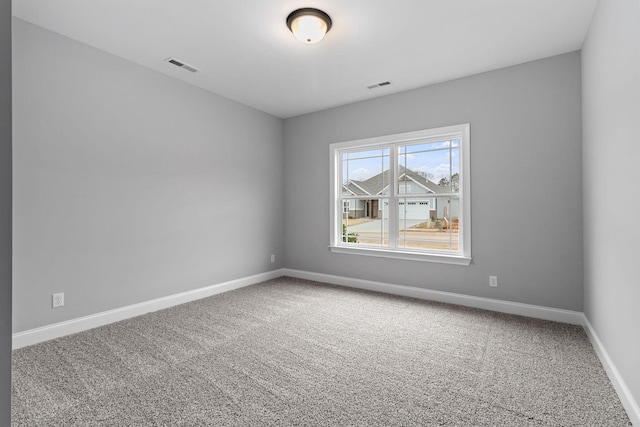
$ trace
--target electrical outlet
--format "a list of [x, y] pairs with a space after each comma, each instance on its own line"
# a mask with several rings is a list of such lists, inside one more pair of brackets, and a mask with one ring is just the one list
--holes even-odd
[[270, 258], [271, 263], [274, 263], [276, 258], [275, 255], [276, 254], [272, 254]]
[[52, 307], [54, 308], [64, 306], [64, 293], [57, 293], [52, 295]]
[[489, 286], [492, 287], [496, 287], [498, 286], [497, 281], [497, 276], [490, 276], [489, 279]]

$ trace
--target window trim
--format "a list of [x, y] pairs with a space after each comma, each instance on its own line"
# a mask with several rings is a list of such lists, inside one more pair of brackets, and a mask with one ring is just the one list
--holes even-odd
[[[403, 133], [362, 139], [333, 143], [329, 145], [330, 163], [330, 238], [329, 249], [335, 253], [372, 256], [417, 261], [422, 261], [461, 265], [469, 265], [471, 261], [471, 223], [470, 194], [470, 124], [463, 124]], [[427, 139], [454, 139], [460, 137], [460, 172], [462, 179], [459, 192], [461, 224], [459, 234], [461, 250], [459, 254], [432, 252], [414, 251], [403, 249], [366, 246], [353, 246], [341, 245], [341, 232], [337, 226], [339, 215], [338, 209], [342, 211], [339, 201], [341, 194], [342, 185], [339, 181], [340, 161], [340, 155], [341, 151], [363, 147], [387, 146], [391, 144], [408, 144]], [[390, 173], [396, 175], [397, 167], [394, 161], [390, 161]], [[389, 238], [392, 238], [391, 228]], [[390, 224], [393, 219], [389, 217]]]

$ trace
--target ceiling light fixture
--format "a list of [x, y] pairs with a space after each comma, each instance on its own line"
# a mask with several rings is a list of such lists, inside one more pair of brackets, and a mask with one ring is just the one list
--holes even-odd
[[297, 39], [304, 43], [309, 44], [316, 43], [323, 39], [326, 33], [331, 29], [332, 21], [328, 14], [320, 10], [312, 8], [304, 8], [293, 11], [287, 18], [287, 26]]

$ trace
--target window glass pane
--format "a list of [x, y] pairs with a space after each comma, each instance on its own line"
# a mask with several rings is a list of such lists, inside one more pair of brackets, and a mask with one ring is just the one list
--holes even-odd
[[422, 143], [402, 146], [400, 153], [413, 153], [423, 151], [429, 151], [441, 149], [447, 149], [451, 146], [451, 141], [439, 141], [441, 142]]
[[452, 174], [450, 179], [451, 187], [451, 192], [459, 192], [460, 182], [460, 147], [456, 148], [451, 148], [451, 170]]
[[[399, 170], [398, 194], [416, 194], [416, 191], [427, 193], [445, 193], [458, 191], [459, 184], [460, 161], [459, 156], [460, 150], [459, 146], [454, 148], [449, 147], [449, 141], [440, 143], [418, 144], [407, 146], [405, 151], [400, 151], [398, 156]], [[422, 184], [409, 191], [408, 187], [412, 181]], [[441, 149], [431, 149], [436, 145], [447, 148]]]
[[348, 243], [359, 245], [388, 246], [388, 241], [389, 225], [388, 220], [389, 204], [387, 199], [361, 199], [356, 200], [342, 201], [343, 205], [345, 202], [350, 203], [348, 212], [342, 211], [342, 234], [341, 239], [343, 243]]
[[342, 156], [343, 160], [355, 160], [371, 158], [379, 157], [382, 155], [388, 156], [388, 148], [380, 148], [378, 149], [365, 149], [361, 151], [347, 151], [343, 152]]
[[388, 186], [389, 178], [389, 151], [387, 147], [382, 149], [341, 153], [342, 163], [342, 176], [343, 191], [353, 195], [363, 196], [364, 195], [376, 195], [381, 194], [384, 188]]
[[404, 248], [431, 250], [459, 250], [459, 198], [434, 197], [419, 199], [408, 199], [402, 198], [398, 200], [399, 241], [398, 248]]

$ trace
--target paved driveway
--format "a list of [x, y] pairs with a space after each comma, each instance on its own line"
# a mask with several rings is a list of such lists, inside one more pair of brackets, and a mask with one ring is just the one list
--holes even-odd
[[[348, 227], [350, 232], [380, 232], [382, 224], [381, 224], [383, 220], [385, 222], [384, 229], [388, 231], [388, 220], [375, 219], [368, 222], [353, 226]], [[409, 220], [409, 218], [406, 222], [406, 227], [408, 228], [416, 225], [424, 221], [419, 220]]]

